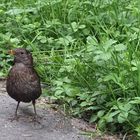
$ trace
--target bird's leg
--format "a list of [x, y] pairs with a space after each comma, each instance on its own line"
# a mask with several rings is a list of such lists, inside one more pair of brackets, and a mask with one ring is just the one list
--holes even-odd
[[35, 104], [35, 100], [32, 101], [32, 102], [34, 110], [34, 114], [35, 112], [34, 116], [34, 120], [36, 120], [37, 116]]
[[19, 121], [18, 120], [17, 112], [20, 102], [21, 101], [18, 101], [15, 113], [15, 116], [9, 120], [11, 120], [11, 122], [15, 120]]
[[17, 117], [17, 113], [20, 102], [21, 101], [18, 101], [15, 113], [15, 117]]
[[35, 112], [34, 117], [34, 121], [40, 124], [40, 123], [37, 118], [36, 108], [35, 103], [36, 103], [34, 99], [32, 102], [34, 109], [34, 114]]

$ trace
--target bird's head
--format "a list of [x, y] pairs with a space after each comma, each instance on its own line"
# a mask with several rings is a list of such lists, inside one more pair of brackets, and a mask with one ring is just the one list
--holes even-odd
[[14, 55], [15, 59], [14, 57], [14, 63], [24, 63], [22, 64], [32, 66], [33, 65], [33, 61], [32, 54], [24, 48], [16, 48], [18, 49], [10, 50], [9, 53], [10, 54]]

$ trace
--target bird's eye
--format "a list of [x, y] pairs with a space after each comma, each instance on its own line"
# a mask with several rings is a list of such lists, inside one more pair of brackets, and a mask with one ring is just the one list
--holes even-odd
[[20, 54], [24, 54], [22, 51]]

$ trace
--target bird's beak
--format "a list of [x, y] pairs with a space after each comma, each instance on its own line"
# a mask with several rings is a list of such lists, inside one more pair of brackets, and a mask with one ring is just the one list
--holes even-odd
[[10, 50], [9, 49], [8, 54], [15, 55], [15, 51], [14, 50]]

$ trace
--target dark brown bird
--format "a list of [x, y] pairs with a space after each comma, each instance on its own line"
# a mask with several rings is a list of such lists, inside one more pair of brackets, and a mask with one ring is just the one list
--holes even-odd
[[17, 112], [19, 105], [20, 102], [31, 102], [31, 100], [34, 108], [35, 116], [36, 119], [36, 110], [35, 103], [36, 99], [40, 97], [41, 93], [41, 90], [40, 81], [39, 77], [37, 73], [33, 67], [33, 59], [31, 53], [29, 52], [24, 48], [18, 48], [14, 50], [9, 51], [11, 52], [9, 53], [12, 54], [15, 56], [14, 60], [14, 64], [11, 69], [8, 75], [6, 86], [7, 91], [10, 96], [18, 102], [17, 105], [15, 115], [16, 119], [17, 117]]

